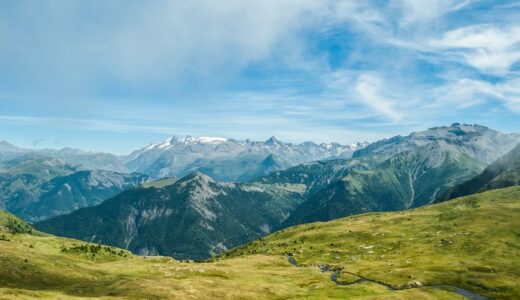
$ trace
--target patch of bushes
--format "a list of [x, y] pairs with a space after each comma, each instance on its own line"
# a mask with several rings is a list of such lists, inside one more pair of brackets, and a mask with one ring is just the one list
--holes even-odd
[[113, 247], [107, 246], [103, 246], [99, 244], [95, 245], [96, 244], [82, 244], [80, 245], [74, 245], [71, 247], [65, 247], [61, 249], [61, 252], [68, 253], [81, 254], [85, 254], [93, 257], [103, 254], [115, 256], [127, 257], [128, 255], [124, 250]]
[[22, 233], [32, 234], [32, 228], [27, 224], [21, 221], [11, 218], [9, 218], [5, 224], [5, 228], [12, 234], [24, 234]]

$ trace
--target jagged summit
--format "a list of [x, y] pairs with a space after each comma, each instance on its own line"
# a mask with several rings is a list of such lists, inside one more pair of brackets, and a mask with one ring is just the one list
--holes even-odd
[[283, 145], [284, 143], [279, 140], [274, 136], [271, 137], [263, 143], [265, 143], [267, 145]]
[[160, 143], [153, 143], [143, 149], [147, 150], [170, 149], [176, 145], [199, 144], [218, 144], [228, 142], [229, 140], [225, 138], [219, 137], [211, 137], [207, 136], [195, 137], [188, 135], [183, 138], [176, 137], [178, 136], [173, 136]]

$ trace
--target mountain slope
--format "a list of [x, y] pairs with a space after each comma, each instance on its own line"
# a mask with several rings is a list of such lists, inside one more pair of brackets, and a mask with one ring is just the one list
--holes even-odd
[[301, 191], [295, 186], [248, 184], [221, 184], [200, 173], [193, 173], [168, 186], [132, 189], [106, 201], [97, 206], [78, 210], [69, 215], [61, 216], [38, 223], [34, 226], [44, 231], [88, 241], [100, 242], [124, 248], [140, 254], [161, 254], [183, 259], [190, 258], [201, 259], [264, 235], [286, 218], [302, 200]]
[[432, 128], [421, 132], [413, 133], [406, 137], [396, 137], [375, 143], [354, 153], [353, 161], [364, 159], [367, 168], [363, 169], [355, 169], [343, 174], [344, 176], [309, 195], [307, 200], [281, 226], [288, 226], [316, 221], [325, 221], [337, 218], [366, 212], [400, 210], [432, 203], [448, 189], [468, 180], [482, 171], [489, 161], [506, 153], [520, 141], [520, 135], [500, 133], [483, 126], [454, 124], [452, 126]]
[[520, 185], [520, 145], [514, 148], [514, 149], [485, 168], [481, 173], [470, 180], [452, 188], [445, 193], [440, 200], [450, 199], [492, 189], [501, 188], [511, 186]]
[[515, 133], [509, 134], [496, 131], [485, 126], [474, 124], [475, 125], [455, 123], [450, 126], [446, 126], [434, 127], [423, 131], [411, 133], [409, 136], [398, 136], [376, 142], [354, 152], [353, 157], [360, 157], [377, 155], [385, 158], [389, 158], [396, 154], [403, 152], [412, 151], [433, 143], [441, 145], [447, 150], [458, 152], [482, 162], [489, 164], [504, 155], [520, 143], [520, 133]]
[[92, 206], [99, 204], [103, 201], [118, 194], [123, 191], [141, 184], [148, 180], [148, 176], [137, 173], [127, 174], [108, 171], [95, 170], [91, 171], [81, 171], [65, 176], [61, 176], [54, 178], [43, 187], [44, 192], [37, 201], [18, 214], [30, 221], [36, 221], [71, 212], [80, 208]]
[[218, 260], [255, 254], [268, 255], [290, 255], [299, 266], [320, 266], [325, 269], [335, 271], [338, 282], [355, 282], [361, 279], [387, 284], [391, 288], [408, 288], [416, 286], [431, 286], [448, 285], [466, 289], [496, 299], [516, 299], [520, 297], [520, 255], [519, 249], [520, 221], [520, 187], [512, 187], [469, 196], [438, 204], [402, 212], [372, 213], [321, 223], [306, 224], [288, 228], [228, 252], [213, 260]]
[[[336, 285], [330, 278], [330, 272], [322, 272], [316, 267], [293, 267], [284, 256], [276, 255], [251, 255], [210, 263], [179, 262], [167, 257], [138, 257], [121, 249], [52, 236], [34, 230], [22, 221], [0, 210], [0, 298], [7, 299], [136, 299], [310, 299], [394, 299], [465, 299], [455, 293], [447, 290], [428, 288], [419, 288], [400, 290], [390, 290], [378, 284], [369, 282], [347, 286]], [[18, 226], [10, 225], [6, 228], [2, 224], [18, 224]], [[16, 227], [22, 230], [11, 230]]]
[[147, 176], [135, 173], [131, 174], [125, 174], [108, 171], [83, 171], [68, 173], [72, 170], [66, 169], [65, 175], [53, 177], [49, 180], [40, 176], [42, 174], [17, 174], [12, 172], [5, 174], [0, 173], [0, 206], [25, 219], [32, 222], [70, 212], [79, 208], [95, 205], [106, 199], [118, 194], [122, 191], [142, 183], [148, 180]]

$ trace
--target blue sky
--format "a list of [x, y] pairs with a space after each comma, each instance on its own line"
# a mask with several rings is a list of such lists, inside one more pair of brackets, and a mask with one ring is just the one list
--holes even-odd
[[409, 0], [393, 1], [289, 0], [231, 1], [122, 1], [52, 1], [0, 0], [0, 138], [25, 147], [74, 147], [122, 154], [172, 135], [216, 136], [262, 140], [274, 135], [284, 141], [299, 142], [305, 141], [350, 143], [357, 141], [369, 141], [454, 122], [479, 123], [507, 132], [520, 131], [520, 4], [516, 1]]

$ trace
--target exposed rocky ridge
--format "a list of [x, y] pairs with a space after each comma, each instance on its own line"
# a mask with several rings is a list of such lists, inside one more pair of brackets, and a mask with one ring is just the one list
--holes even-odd
[[354, 152], [353, 157], [357, 157], [373, 155], [379, 155], [387, 158], [401, 152], [419, 149], [426, 145], [434, 143], [438, 144], [446, 150], [459, 152], [487, 164], [491, 163], [515, 147], [520, 141], [520, 134], [516, 133], [512, 134], [503, 133], [478, 124], [472, 125], [455, 123], [450, 126], [444, 126], [431, 128], [420, 132], [415, 132], [407, 136], [398, 136], [376, 142]]

